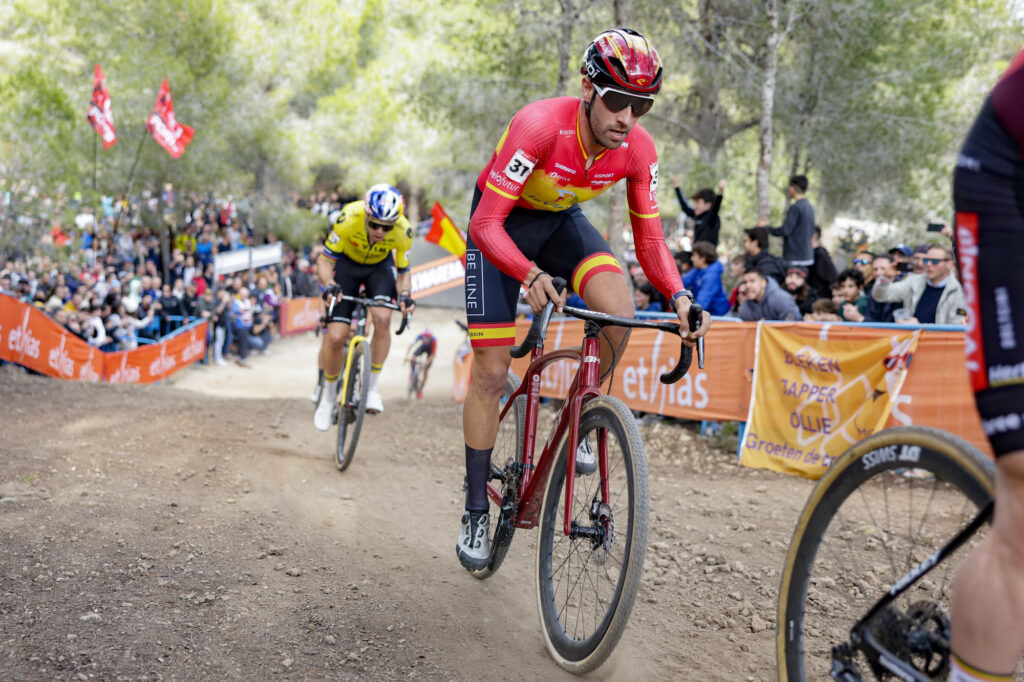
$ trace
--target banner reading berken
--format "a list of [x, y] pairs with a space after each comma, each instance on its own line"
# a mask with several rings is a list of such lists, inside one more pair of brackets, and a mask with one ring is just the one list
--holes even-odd
[[869, 339], [854, 328], [830, 327], [826, 336], [820, 327], [804, 325], [759, 325], [755, 353], [754, 387], [746, 429], [739, 447], [742, 465], [817, 478], [851, 445], [874, 433], [884, 426], [905, 378], [908, 365], [917, 345], [919, 331], [895, 330], [883, 336]]

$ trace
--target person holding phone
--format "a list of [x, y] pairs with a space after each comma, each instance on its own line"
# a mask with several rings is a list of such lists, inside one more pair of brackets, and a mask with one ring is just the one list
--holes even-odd
[[942, 246], [931, 245], [923, 259], [925, 274], [912, 274], [900, 281], [893, 281], [887, 277], [876, 279], [871, 294], [876, 302], [898, 302], [904, 308], [914, 313], [906, 322], [911, 323], [957, 325], [964, 324], [966, 313], [966, 302], [963, 288], [953, 273], [954, 261], [952, 250]]

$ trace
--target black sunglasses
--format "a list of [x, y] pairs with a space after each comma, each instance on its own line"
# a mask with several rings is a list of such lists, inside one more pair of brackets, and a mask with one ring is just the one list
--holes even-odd
[[394, 228], [394, 224], [386, 224], [373, 221], [368, 221], [368, 227], [374, 229], [382, 230], [385, 232], [390, 232]]
[[653, 97], [643, 97], [624, 92], [607, 87], [602, 87], [594, 83], [594, 87], [606, 107], [613, 113], [617, 113], [622, 110], [627, 106], [631, 107], [634, 116], [639, 117], [649, 112], [654, 102]]
[[922, 259], [922, 262], [927, 265], [936, 265], [941, 262], [949, 261], [951, 258], [929, 258], [927, 257]]

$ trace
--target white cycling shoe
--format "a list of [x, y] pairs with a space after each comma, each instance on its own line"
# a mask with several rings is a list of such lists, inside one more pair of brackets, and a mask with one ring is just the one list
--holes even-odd
[[366, 401], [366, 411], [373, 414], [380, 414], [383, 410], [383, 402], [380, 393], [376, 391], [368, 391]]
[[321, 393], [314, 415], [314, 424], [317, 429], [321, 431], [328, 431], [332, 425], [333, 417], [333, 411], [337, 396], [337, 383], [327, 383]]
[[486, 567], [489, 561], [490, 548], [489, 543], [489, 517], [487, 513], [478, 513], [465, 511], [462, 517], [459, 536], [457, 542], [457, 555], [460, 562], [465, 568], [474, 571], [480, 570]]
[[593, 474], [597, 469], [597, 463], [596, 456], [590, 444], [590, 436], [589, 434], [580, 441], [576, 452], [575, 473], [581, 476], [588, 476]]

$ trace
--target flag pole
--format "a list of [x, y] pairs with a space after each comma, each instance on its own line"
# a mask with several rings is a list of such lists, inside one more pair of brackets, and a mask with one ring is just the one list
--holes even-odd
[[114, 226], [115, 234], [119, 223], [120, 218], [123, 213], [123, 207], [125, 203], [130, 203], [130, 193], [139, 159], [140, 158], [142, 149], [149, 132], [148, 123], [144, 128], [143, 135], [140, 140], [134, 160], [131, 168], [123, 201], [120, 206]]

